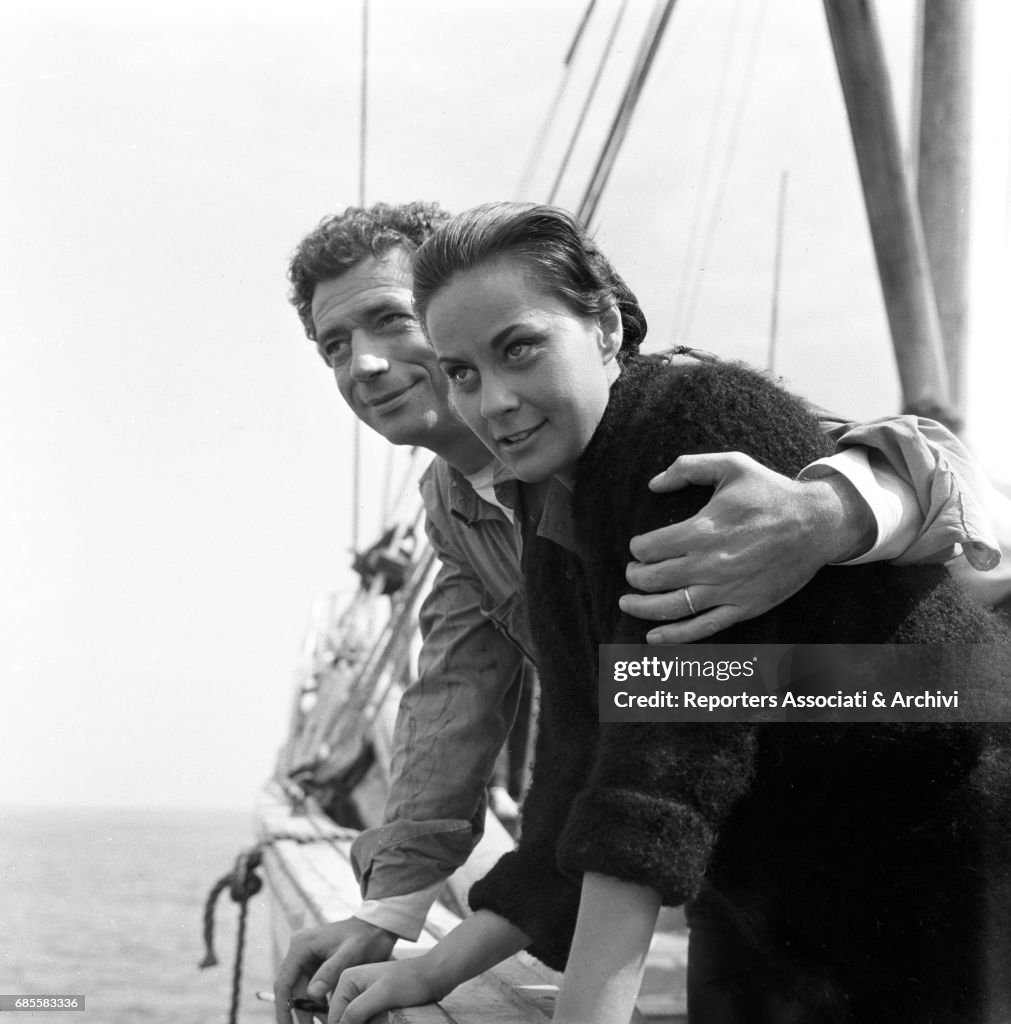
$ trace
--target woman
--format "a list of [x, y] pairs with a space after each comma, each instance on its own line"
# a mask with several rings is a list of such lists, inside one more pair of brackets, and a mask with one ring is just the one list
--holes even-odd
[[[971, 1021], [982, 1013], [983, 985], [977, 980], [985, 900], [997, 898], [983, 883], [991, 839], [1003, 851], [1004, 832], [984, 832], [983, 823], [1004, 826], [1008, 771], [1003, 733], [974, 727], [701, 725], [669, 723], [599, 725], [596, 703], [597, 644], [643, 642], [648, 625], [618, 613], [629, 537], [694, 513], [707, 497], [700, 489], [638, 500], [648, 479], [682, 453], [739, 450], [791, 476], [825, 452], [821, 432], [800, 403], [746, 367], [716, 363], [685, 367], [636, 356], [646, 325], [633, 295], [572, 218], [556, 208], [497, 203], [466, 213], [441, 229], [421, 249], [415, 264], [415, 300], [461, 416], [523, 484], [524, 564], [543, 691], [538, 747], [519, 847], [471, 891], [475, 915], [422, 959], [346, 971], [334, 994], [330, 1018], [356, 1022], [383, 1008], [431, 1001], [521, 947], [566, 973], [555, 1021], [626, 1022], [630, 1016], [658, 907], [681, 904], [702, 892], [733, 914], [737, 939], [764, 960], [764, 1020], [792, 1013], [794, 1019]], [[900, 571], [878, 565], [821, 574], [793, 600], [714, 639], [728, 643], [999, 641], [997, 622], [963, 600], [944, 571], [930, 566]], [[1001, 679], [986, 646], [964, 668], [966, 682], [981, 685]], [[925, 902], [925, 885], [942, 892]]]

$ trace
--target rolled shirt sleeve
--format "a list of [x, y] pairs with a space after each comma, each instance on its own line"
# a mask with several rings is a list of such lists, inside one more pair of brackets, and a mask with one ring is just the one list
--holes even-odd
[[833, 424], [828, 431], [840, 450], [859, 445], [870, 450], [871, 465], [877, 471], [886, 463], [898, 479], [910, 488], [921, 521], [908, 547], [893, 559], [899, 564], [944, 561], [961, 551], [972, 568], [984, 571], [995, 568], [1001, 560], [1001, 548], [988, 513], [983, 495], [988, 485], [978, 465], [958, 439], [938, 422], [924, 418], [907, 415], [877, 419], [864, 424]]
[[872, 513], [876, 526], [875, 541], [871, 548], [857, 557], [840, 564], [855, 565], [898, 558], [917, 538], [922, 522], [922, 516], [914, 489], [905, 480], [901, 479], [881, 457], [862, 447], [851, 447], [814, 463], [802, 470], [797, 479], [806, 480], [820, 479], [837, 472], [846, 478], [858, 492]]
[[374, 900], [366, 900], [353, 916], [360, 920], [395, 934], [409, 941], [416, 941], [420, 935], [429, 911], [442, 889], [442, 883], [434, 883], [426, 888], [411, 893]]

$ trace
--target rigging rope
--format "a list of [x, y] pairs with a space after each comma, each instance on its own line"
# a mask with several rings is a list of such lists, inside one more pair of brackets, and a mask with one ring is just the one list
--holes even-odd
[[407, 461], [401, 477], [400, 484], [393, 502], [388, 503], [384, 511], [385, 517], [383, 521], [384, 528], [392, 526], [395, 520], [404, 517], [408, 497], [416, 491], [408, 486], [417, 475], [418, 462], [427, 450], [422, 449], [417, 446], [412, 446], [409, 451]]
[[[360, 207], [365, 207], [366, 179], [368, 92], [369, 0], [362, 0], [362, 40], [360, 106], [358, 203]], [[357, 552], [360, 533], [361, 476], [361, 458], [362, 434], [360, 421], [355, 417], [353, 427], [352, 506], [352, 549]]]
[[352, 551], [357, 552], [359, 540], [360, 526], [359, 520], [360, 514], [361, 472], [361, 434], [360, 421], [355, 417], [353, 430], [352, 491]]
[[362, 46], [361, 69], [360, 102], [359, 170], [359, 206], [365, 206], [366, 181], [367, 125], [368, 101], [369, 0], [363, 0], [362, 7]]
[[766, 369], [774, 372], [779, 315], [779, 299], [785, 218], [788, 177], [788, 171], [784, 170], [781, 174], [776, 226], [776, 235], [774, 257], [774, 264], [769, 344]]
[[658, 0], [642, 43], [629, 81], [580, 207], [576, 215], [582, 224], [587, 225], [593, 219], [596, 209], [628, 130], [633, 115], [675, 4], [676, 0]]
[[743, 121], [744, 111], [749, 97], [759, 50], [759, 41], [768, 5], [763, 2], [753, 23], [744, 73], [732, 121], [729, 141], [720, 172], [715, 199], [711, 210], [698, 267], [695, 273], [682, 330], [675, 340], [686, 344], [698, 303], [705, 271], [719, 223]]
[[733, 9], [722, 58], [719, 63], [720, 70], [715, 99], [710, 115], [706, 144], [699, 177], [702, 186], [696, 191], [695, 200], [688, 236], [685, 246], [685, 256], [680, 280], [675, 292], [676, 302], [674, 321], [674, 342], [679, 343], [682, 338], [682, 326], [696, 264], [700, 237], [704, 220], [704, 207], [709, 184], [713, 179], [712, 167], [716, 154], [716, 144], [722, 119], [730, 73], [733, 63], [732, 57], [741, 15], [741, 2], [737, 0]]
[[397, 449], [394, 445], [388, 445], [386, 452], [386, 457], [381, 506], [381, 515], [380, 522], [384, 527], [389, 523], [390, 515], [390, 497], [393, 468], [393, 462]]
[[563, 73], [554, 97], [544, 121], [537, 135], [517, 190], [517, 198], [521, 200], [528, 195], [531, 182], [540, 158], [544, 153], [546, 139], [552, 127], [573, 68], [575, 58], [587, 25], [596, 4], [596, 0], [589, 1], [563, 63]]
[[588, 112], [609, 59], [619, 29], [628, 5], [628, 0], [623, 0], [614, 20], [595, 73], [555, 179], [548, 198], [548, 203], [553, 204], [585, 122]]

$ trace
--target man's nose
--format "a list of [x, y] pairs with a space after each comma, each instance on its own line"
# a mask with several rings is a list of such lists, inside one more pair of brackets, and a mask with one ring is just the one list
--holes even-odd
[[368, 337], [354, 337], [352, 341], [352, 355], [350, 367], [350, 372], [353, 379], [357, 381], [367, 381], [373, 379], [389, 370], [389, 362], [378, 346]]

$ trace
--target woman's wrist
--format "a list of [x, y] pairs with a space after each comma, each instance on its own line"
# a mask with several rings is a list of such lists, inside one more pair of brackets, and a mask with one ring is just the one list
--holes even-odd
[[529, 938], [507, 920], [487, 910], [481, 910], [463, 922], [423, 956], [425, 972], [441, 990], [443, 996], [463, 982], [474, 977], [529, 945]]
[[445, 955], [438, 955], [439, 946], [437, 945], [415, 959], [419, 969], [423, 974], [431, 993], [431, 1002], [438, 1002], [445, 998], [458, 985], [468, 978], [460, 973], [459, 969], [455, 970], [451, 959]]

